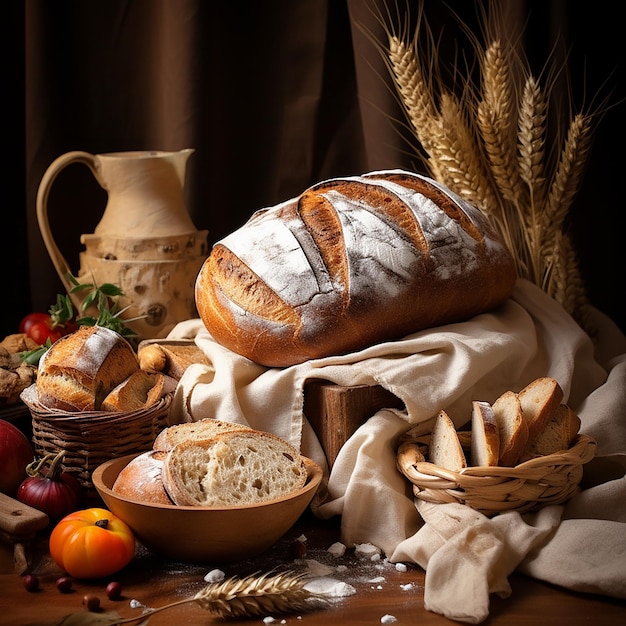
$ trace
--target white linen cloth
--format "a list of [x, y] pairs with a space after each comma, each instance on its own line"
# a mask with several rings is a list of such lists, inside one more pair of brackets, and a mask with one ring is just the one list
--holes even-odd
[[[283, 369], [262, 367], [216, 344], [199, 320], [181, 322], [168, 338], [193, 338], [211, 360], [213, 367], [196, 364], [188, 368], [179, 383], [170, 415], [171, 422], [191, 421], [209, 417], [246, 424], [275, 433], [291, 442], [326, 469], [327, 480], [312, 507], [322, 519], [341, 514], [342, 541], [349, 546], [367, 542], [379, 546], [391, 561], [415, 562], [426, 570], [425, 608], [460, 622], [479, 623], [488, 616], [491, 592], [506, 597], [512, 592], [506, 578], [515, 570], [570, 589], [626, 599], [626, 338], [609, 318], [593, 309], [593, 320], [599, 332], [592, 340], [555, 301], [530, 282], [520, 278], [512, 296], [501, 308], [463, 322], [417, 332], [399, 341], [383, 343], [352, 354], [315, 360]], [[504, 390], [518, 391], [538, 376], [554, 376], [565, 392], [564, 400], [581, 416], [581, 431], [597, 439], [596, 457], [586, 465], [582, 492], [564, 505], [551, 505], [534, 514], [507, 513], [488, 518], [461, 504], [429, 504], [413, 500], [410, 482], [395, 469], [395, 442], [411, 425], [426, 423], [444, 408], [459, 427], [470, 419], [472, 399], [493, 402]], [[407, 410], [382, 409], [365, 422], [342, 447], [330, 473], [319, 441], [303, 413], [304, 384], [315, 377], [343, 385], [381, 385], [403, 400]]]

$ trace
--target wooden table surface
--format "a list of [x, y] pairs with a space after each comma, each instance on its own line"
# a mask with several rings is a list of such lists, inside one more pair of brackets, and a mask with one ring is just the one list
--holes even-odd
[[[100, 597], [102, 612], [114, 611], [124, 618], [140, 616], [142, 610], [130, 606], [133, 599], [147, 607], [156, 608], [171, 602], [191, 597], [206, 585], [204, 575], [218, 568], [228, 577], [249, 575], [277, 568], [304, 571], [306, 561], [334, 568], [332, 577], [351, 584], [357, 592], [353, 595], [335, 598], [327, 609], [310, 613], [263, 615], [250, 619], [225, 622], [231, 625], [247, 624], [267, 623], [305, 626], [342, 624], [367, 625], [390, 623], [391, 616], [399, 624], [442, 625], [456, 623], [424, 609], [424, 571], [416, 567], [401, 571], [383, 559], [377, 561], [356, 555], [351, 549], [342, 557], [332, 556], [327, 549], [339, 539], [339, 520], [319, 521], [307, 512], [282, 540], [260, 557], [227, 565], [191, 565], [163, 561], [139, 545], [132, 563], [109, 580], [74, 581], [72, 593], [60, 593], [54, 584], [60, 573], [46, 553], [47, 540], [41, 536], [30, 548], [33, 570], [40, 578], [40, 590], [31, 593], [25, 590], [21, 576], [14, 571], [12, 548], [6, 543], [0, 544], [0, 623], [14, 626], [58, 624], [65, 615], [76, 613], [86, 616], [82, 601], [84, 594], [94, 594]], [[510, 576], [512, 595], [507, 599], [491, 596], [490, 614], [484, 624], [513, 626], [529, 624], [615, 626], [626, 623], [626, 602], [600, 597], [569, 592], [518, 574]], [[208, 614], [195, 603], [189, 603], [156, 614], [149, 619], [149, 626], [226, 623]], [[112, 579], [119, 581], [123, 589], [122, 599], [115, 601], [106, 599], [105, 586]], [[294, 543], [306, 537], [307, 552], [303, 555], [296, 552]]]

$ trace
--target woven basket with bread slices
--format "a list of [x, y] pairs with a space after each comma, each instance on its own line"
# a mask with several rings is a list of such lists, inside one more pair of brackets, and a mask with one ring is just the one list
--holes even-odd
[[594, 439], [579, 432], [581, 422], [576, 413], [563, 402], [563, 391], [556, 380], [550, 377], [540, 377], [518, 392], [507, 391], [492, 404], [481, 401], [473, 401], [469, 430], [457, 430], [450, 416], [442, 409], [436, 417], [431, 432], [419, 435], [420, 428], [412, 428], [401, 438], [397, 452], [397, 468], [411, 482], [414, 495], [418, 499], [435, 503], [455, 502], [467, 505], [489, 517], [505, 511], [529, 512], [547, 504], [561, 504], [578, 493], [584, 465], [593, 458], [596, 446]]

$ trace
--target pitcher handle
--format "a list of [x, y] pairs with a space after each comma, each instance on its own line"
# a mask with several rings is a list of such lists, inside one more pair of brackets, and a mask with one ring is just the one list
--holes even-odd
[[68, 264], [53, 238], [48, 219], [48, 198], [51, 187], [56, 178], [65, 167], [73, 163], [82, 163], [88, 166], [98, 181], [99, 179], [96, 164], [95, 155], [82, 151], [72, 151], [62, 155], [52, 162], [44, 174], [38, 188], [36, 207], [38, 223], [43, 240], [53, 264], [64, 287], [76, 306], [80, 306], [80, 299], [71, 294], [73, 286], [68, 277], [70, 269]]

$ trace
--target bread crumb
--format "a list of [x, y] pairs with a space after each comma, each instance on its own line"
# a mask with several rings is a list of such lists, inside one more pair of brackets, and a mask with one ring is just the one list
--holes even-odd
[[346, 551], [346, 547], [343, 543], [339, 542], [335, 542], [328, 548], [328, 552], [332, 555], [336, 557], [340, 557], [344, 556]]
[[208, 583], [213, 583], [222, 582], [225, 578], [225, 573], [218, 569], [214, 569], [207, 573], [204, 577], [204, 581]]
[[325, 576], [334, 572], [333, 568], [323, 564], [316, 560], [312, 559], [305, 559], [304, 561], [307, 567], [311, 573], [320, 576]]
[[367, 556], [371, 558], [378, 556], [380, 559], [381, 550], [377, 547], [370, 543], [364, 543], [355, 545], [355, 555]]
[[408, 570], [408, 568], [406, 564], [404, 563], [396, 563], [395, 566], [396, 571], [401, 572], [407, 572]]
[[394, 616], [387, 614], [385, 614], [380, 620], [382, 624], [389, 624], [397, 622], [397, 618]]

